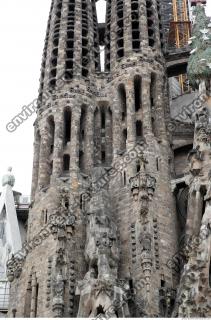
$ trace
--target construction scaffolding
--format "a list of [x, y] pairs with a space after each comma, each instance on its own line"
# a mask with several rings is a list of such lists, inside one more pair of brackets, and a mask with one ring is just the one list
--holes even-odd
[[170, 20], [170, 25], [168, 39], [168, 47], [177, 49], [181, 49], [188, 46], [188, 42], [190, 37], [190, 33], [191, 23], [189, 17], [188, 3], [187, 0], [172, 0], [172, 14], [173, 14], [171, 22]]

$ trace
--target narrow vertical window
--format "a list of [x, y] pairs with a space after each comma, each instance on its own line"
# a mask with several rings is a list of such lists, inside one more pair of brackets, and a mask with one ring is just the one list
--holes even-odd
[[118, 89], [119, 98], [121, 110], [122, 116], [122, 121], [124, 121], [127, 116], [127, 108], [126, 97], [126, 93], [125, 86], [122, 84], [121, 84]]
[[142, 136], [142, 123], [139, 119], [137, 122], [136, 120], [136, 136], [137, 138], [141, 138]]
[[135, 76], [134, 81], [134, 88], [135, 104], [135, 110], [136, 112], [140, 110], [141, 106], [141, 78], [139, 76]]
[[102, 110], [101, 115], [101, 128], [104, 129], [105, 129], [105, 120], [106, 122], [105, 117], [105, 112], [106, 111]]
[[63, 157], [63, 171], [65, 172], [69, 172], [70, 162], [70, 155], [69, 154], [65, 154]]
[[64, 145], [65, 145], [70, 141], [71, 137], [71, 111], [68, 109], [67, 108], [64, 112]]
[[105, 164], [106, 154], [105, 156], [105, 151], [102, 151], [101, 154], [101, 158], [102, 164]]
[[124, 129], [122, 133], [123, 140], [122, 141], [122, 150], [126, 150], [127, 138], [127, 129]]
[[151, 107], [154, 107], [155, 103], [156, 87], [156, 76], [153, 72], [151, 75], [150, 91], [150, 97], [151, 103]]
[[49, 142], [50, 148], [50, 152], [52, 155], [54, 148], [54, 143], [55, 127], [54, 119], [51, 115], [51, 118], [50, 116], [48, 120], [49, 130], [49, 137], [50, 141]]
[[80, 150], [79, 153], [79, 167], [81, 171], [84, 171], [84, 152]]
[[124, 170], [123, 175], [123, 184], [125, 187], [127, 182], [126, 179], [126, 172]]

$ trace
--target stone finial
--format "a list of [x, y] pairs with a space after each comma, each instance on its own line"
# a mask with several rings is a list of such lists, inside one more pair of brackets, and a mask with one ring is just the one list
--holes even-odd
[[8, 167], [7, 173], [4, 176], [3, 174], [2, 182], [2, 186], [9, 185], [12, 187], [14, 186], [15, 182], [15, 178], [13, 174], [11, 173], [12, 171], [12, 167]]

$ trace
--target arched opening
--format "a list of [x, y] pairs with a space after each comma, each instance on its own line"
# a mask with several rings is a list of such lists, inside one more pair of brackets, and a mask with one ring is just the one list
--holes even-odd
[[84, 155], [85, 149], [84, 140], [85, 142], [85, 134], [86, 124], [87, 110], [85, 105], [82, 105], [81, 109], [80, 126], [79, 146], [79, 167], [81, 171], [84, 171], [85, 169]]
[[84, 153], [81, 149], [79, 152], [79, 167], [81, 171], [84, 171]]
[[53, 116], [51, 116], [48, 118], [49, 132], [49, 142], [50, 150], [50, 154], [52, 154], [54, 149], [54, 144], [55, 128], [55, 124]]
[[122, 121], [126, 121], [125, 120], [127, 116], [127, 110], [126, 93], [125, 86], [122, 84], [120, 84], [118, 90], [120, 103], [122, 116]]
[[135, 76], [134, 81], [134, 88], [135, 104], [135, 110], [137, 113], [141, 107], [141, 77], [139, 76]]
[[69, 154], [65, 154], [63, 157], [63, 171], [65, 172], [69, 172], [70, 164], [70, 155]]
[[105, 129], [106, 118], [105, 111], [106, 110], [102, 110], [101, 113], [101, 128], [104, 129]]
[[192, 144], [190, 145], [186, 145], [181, 147], [174, 150], [174, 172], [175, 178], [180, 178], [184, 176], [188, 171], [188, 162], [187, 160], [189, 152], [192, 150], [193, 146]]
[[103, 308], [102, 305], [99, 305], [97, 308], [97, 316], [102, 315], [100, 314], [104, 315], [105, 313]]
[[210, 257], [209, 271], [209, 286], [211, 289], [211, 259]]
[[150, 94], [151, 108], [154, 107], [155, 103], [156, 96], [155, 98], [156, 92], [156, 76], [153, 72], [151, 75], [150, 91]]
[[64, 111], [64, 145], [66, 145], [71, 139], [71, 112], [67, 107]]
[[126, 150], [127, 140], [127, 129], [123, 129], [122, 134], [122, 150]]
[[86, 107], [84, 106], [82, 106], [81, 110], [80, 125], [80, 142], [83, 142], [85, 137], [85, 129], [86, 113]]
[[101, 153], [101, 160], [102, 164], [105, 164], [106, 160], [106, 154], [104, 150], [102, 150]]
[[124, 170], [123, 175], [123, 186], [126, 186], [127, 182], [126, 176], [126, 172]]
[[139, 120], [137, 120], [136, 123], [136, 136], [138, 140], [143, 137], [141, 136], [143, 135], [142, 132], [142, 122]]

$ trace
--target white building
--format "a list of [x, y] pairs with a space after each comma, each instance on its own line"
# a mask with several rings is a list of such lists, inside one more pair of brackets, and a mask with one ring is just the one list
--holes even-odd
[[21, 250], [23, 241], [24, 242], [26, 238], [27, 223], [29, 204], [29, 197], [22, 197], [20, 193], [13, 190], [15, 179], [11, 172], [12, 168], [8, 168], [8, 172], [3, 176], [2, 181], [2, 191], [0, 195], [0, 311], [2, 316], [7, 312], [9, 296], [9, 283], [6, 276], [6, 265], [9, 258], [13, 254], [20, 250]]

